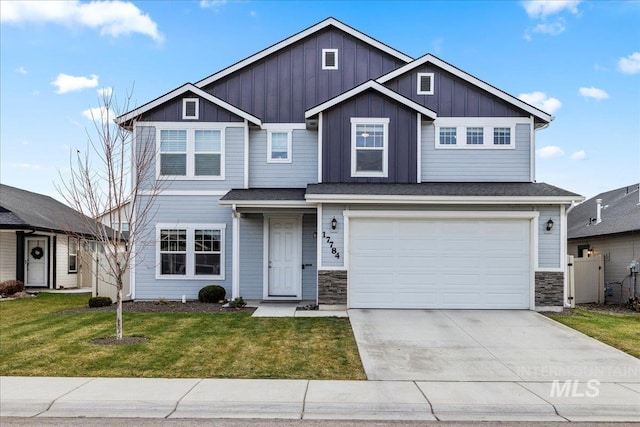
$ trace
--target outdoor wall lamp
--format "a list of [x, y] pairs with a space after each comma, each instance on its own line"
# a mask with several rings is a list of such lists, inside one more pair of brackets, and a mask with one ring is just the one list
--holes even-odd
[[331, 222], [331, 226], [332, 230], [336, 230], [337, 226], [337, 221], [335, 217], [334, 217]]
[[547, 231], [551, 231], [553, 227], [554, 223], [552, 219], [551, 218], [547, 221], [546, 225], [546, 229]]

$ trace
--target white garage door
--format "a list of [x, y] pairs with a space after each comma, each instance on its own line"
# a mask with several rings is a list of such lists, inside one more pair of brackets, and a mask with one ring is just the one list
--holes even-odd
[[530, 305], [530, 258], [529, 221], [522, 219], [471, 220], [465, 219], [399, 219], [361, 218], [350, 219], [349, 280], [349, 295], [351, 308], [447, 308], [490, 309], [528, 309]]

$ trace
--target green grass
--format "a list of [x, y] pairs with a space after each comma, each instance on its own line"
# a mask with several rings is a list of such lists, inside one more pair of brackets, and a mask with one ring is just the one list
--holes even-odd
[[548, 314], [549, 317], [559, 322], [607, 344], [617, 348], [635, 357], [640, 358], [640, 347], [638, 344], [640, 341], [640, 315], [636, 314], [622, 315], [614, 315], [599, 313], [577, 309], [573, 309], [574, 316]]
[[115, 312], [99, 312], [60, 313], [68, 309], [87, 305], [88, 296], [41, 293], [37, 298], [0, 302], [0, 375], [43, 376], [152, 377], [185, 378], [261, 378], [362, 380], [365, 376], [348, 319], [342, 318], [252, 318], [250, 313], [123, 313], [124, 336], [143, 336], [149, 339], [149, 343], [128, 345], [98, 345], [90, 343], [92, 339], [115, 336]]

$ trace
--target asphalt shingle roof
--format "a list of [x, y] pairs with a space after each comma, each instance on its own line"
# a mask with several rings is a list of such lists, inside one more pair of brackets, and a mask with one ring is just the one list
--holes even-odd
[[306, 188], [254, 188], [252, 189], [233, 189], [220, 199], [227, 201], [245, 201], [249, 200], [256, 201], [267, 201], [271, 200], [278, 201], [304, 201]]
[[[640, 200], [638, 183], [599, 194], [574, 208], [568, 215], [568, 238], [571, 239], [629, 232], [640, 231]], [[596, 224], [595, 219], [597, 215], [597, 199], [602, 199], [601, 223]]]

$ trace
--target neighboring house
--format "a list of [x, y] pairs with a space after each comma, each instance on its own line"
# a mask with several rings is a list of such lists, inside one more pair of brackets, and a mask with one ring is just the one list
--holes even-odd
[[120, 125], [132, 131], [137, 150], [151, 143], [158, 154], [150, 180], [164, 180], [165, 187], [155, 200], [155, 226], [146, 231], [155, 244], [141, 249], [132, 276], [132, 292], [135, 299], [194, 299], [202, 286], [213, 283], [224, 285], [229, 297], [265, 300], [315, 300], [323, 309], [335, 305], [364, 308], [560, 309], [566, 302], [566, 208], [584, 199], [577, 194], [535, 181], [535, 134], [553, 120], [552, 116], [430, 54], [414, 59], [336, 20], [329, 18], [193, 84], [187, 83], [116, 119]]
[[[604, 279], [605, 283], [622, 282], [622, 286], [614, 285], [610, 291], [613, 300], [622, 295], [620, 302], [624, 302], [629, 294], [633, 292], [634, 280], [640, 281], [636, 274], [632, 274], [631, 268], [633, 263], [640, 263], [640, 206], [639, 183], [599, 194], [574, 208], [568, 215], [568, 254], [577, 257], [586, 257], [601, 254], [604, 262]], [[635, 283], [635, 293], [640, 295], [640, 283]]]
[[82, 250], [78, 237], [89, 236], [91, 232], [86, 226], [86, 218], [76, 211], [51, 197], [0, 184], [0, 281], [15, 279], [22, 281], [27, 287], [55, 289], [83, 287], [81, 262]]
[[107, 211], [96, 218], [97, 220], [113, 229], [115, 233], [122, 232], [122, 239], [127, 239], [129, 235], [129, 231], [131, 215], [130, 203], [126, 202], [120, 206]]

